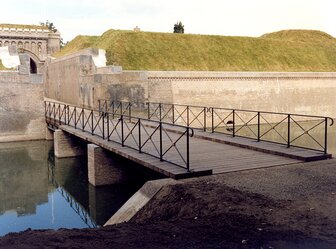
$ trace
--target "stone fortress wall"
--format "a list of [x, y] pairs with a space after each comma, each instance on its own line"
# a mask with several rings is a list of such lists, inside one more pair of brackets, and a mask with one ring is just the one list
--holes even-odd
[[44, 91], [43, 79], [42, 75], [32, 74], [21, 74], [16, 71], [9, 72], [4, 71], [0, 71], [0, 142], [22, 141], [27, 140], [37, 140], [45, 138], [45, 129], [43, 95]]
[[104, 67], [96, 68], [90, 54], [86, 52], [86, 55], [75, 55], [53, 61], [48, 67], [48, 73], [49, 77], [46, 82], [46, 97], [73, 104], [97, 108], [99, 98], [111, 99], [141, 103], [148, 101], [219, 107], [241, 109], [250, 109], [254, 110], [318, 115], [336, 117], [336, 73], [330, 72], [295, 73], [273, 72], [219, 72], [155, 71], [124, 71], [119, 67]]
[[48, 61], [44, 75], [23, 74], [19, 72], [0, 72], [0, 135], [0, 141], [9, 141], [44, 138], [45, 132], [45, 124], [43, 114], [43, 99], [45, 98], [75, 105], [94, 108], [98, 108], [98, 99], [112, 99], [142, 104], [147, 101], [154, 102], [160, 102], [241, 109], [250, 109], [264, 111], [283, 112], [336, 117], [336, 73], [293, 73], [271, 72], [210, 72], [124, 71], [118, 66], [104, 66], [104, 63], [96, 63], [101, 53], [98, 49], [88, 49], [83, 51], [57, 59]]

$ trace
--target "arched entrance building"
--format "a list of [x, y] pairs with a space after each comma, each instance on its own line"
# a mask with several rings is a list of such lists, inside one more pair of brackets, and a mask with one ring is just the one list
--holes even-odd
[[60, 50], [60, 33], [58, 32], [55, 33], [43, 26], [27, 25], [0, 24], [0, 47], [7, 46], [16, 46], [19, 55], [25, 55], [25, 57], [29, 56], [29, 60], [26, 60], [26, 64], [29, 63], [29, 72], [33, 74], [36, 73], [42, 73], [42, 69], [46, 59], [48, 55], [50, 55]]

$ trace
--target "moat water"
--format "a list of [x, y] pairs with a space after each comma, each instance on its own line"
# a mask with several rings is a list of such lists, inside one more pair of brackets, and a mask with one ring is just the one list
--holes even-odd
[[125, 184], [119, 184], [103, 187], [94, 187], [87, 182], [87, 163], [86, 158], [54, 159], [52, 142], [38, 141], [36, 142], [25, 142], [0, 144], [0, 236], [13, 232], [23, 231], [27, 229], [48, 229], [71, 228], [91, 228], [101, 226], [149, 179], [145, 176], [138, 181]]

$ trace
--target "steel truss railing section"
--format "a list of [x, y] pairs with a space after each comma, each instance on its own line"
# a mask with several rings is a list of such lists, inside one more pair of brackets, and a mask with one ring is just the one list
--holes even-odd
[[235, 137], [240, 137], [247, 138], [259, 141], [263, 141], [285, 145], [288, 147], [295, 147], [313, 150], [322, 152], [326, 154], [328, 150], [328, 128], [334, 124], [334, 120], [329, 117], [283, 113], [223, 108], [197, 106], [176, 104], [147, 102], [147, 118], [151, 120], [163, 121], [169, 123], [181, 125], [214, 133], [223, 133]]
[[157, 158], [161, 161], [165, 161], [185, 169], [190, 173], [190, 139], [193, 135], [193, 128], [179, 125], [173, 125], [170, 123], [125, 115], [117, 113], [112, 113], [100, 111], [96, 111], [84, 108], [46, 101], [45, 104], [45, 115], [47, 124], [57, 127], [60, 125], [67, 125], [102, 138], [108, 141], [112, 141], [136, 150], [140, 153], [144, 153]]
[[120, 101], [116, 101], [99, 99], [98, 102], [98, 108], [99, 112], [110, 113], [115, 114], [132, 116], [131, 109], [132, 111], [132, 105], [130, 102]]
[[173, 124], [183, 125], [206, 131], [207, 127], [207, 121], [209, 117], [208, 112], [209, 114], [209, 109], [206, 107], [198, 106], [194, 106], [175, 104], [159, 103], [147, 102], [147, 118], [153, 120], [164, 121], [169, 122]]

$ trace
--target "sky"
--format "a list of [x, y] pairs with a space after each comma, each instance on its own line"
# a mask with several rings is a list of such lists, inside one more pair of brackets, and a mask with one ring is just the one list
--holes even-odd
[[99, 35], [110, 29], [132, 30], [136, 26], [140, 27], [142, 31], [163, 32], [172, 32], [174, 24], [180, 21], [184, 24], [185, 33], [236, 36], [250, 36], [257, 37], [263, 34], [286, 29], [310, 29], [324, 31], [336, 37], [336, 0], [330, 0], [198, 0], [89, 0], [16, 0], [12, 1], [2, 1], [0, 7], [0, 23], [29, 24], [38, 24], [47, 20], [51, 21], [61, 33], [64, 41], [69, 41], [78, 35]]

